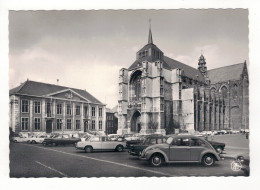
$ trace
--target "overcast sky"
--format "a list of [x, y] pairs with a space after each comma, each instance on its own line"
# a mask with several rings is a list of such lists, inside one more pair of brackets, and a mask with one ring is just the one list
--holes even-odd
[[148, 21], [151, 17], [152, 25], [153, 41], [167, 56], [197, 68], [198, 59], [202, 49], [209, 69], [240, 63], [246, 60], [248, 64], [248, 11], [244, 9], [214, 10], [182, 10], [172, 10], [146, 11], [142, 10], [134, 11], [9, 11], [9, 47], [10, 69], [10, 88], [16, 87], [27, 79], [42, 82], [56, 84], [58, 78], [60, 85], [86, 90], [111, 108], [117, 104], [118, 90], [118, 77], [120, 68], [128, 68], [135, 60], [135, 53], [147, 44], [149, 25]]

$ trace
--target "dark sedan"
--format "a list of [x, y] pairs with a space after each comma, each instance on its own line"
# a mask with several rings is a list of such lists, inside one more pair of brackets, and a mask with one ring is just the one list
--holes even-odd
[[136, 156], [140, 156], [143, 150], [149, 146], [151, 145], [165, 143], [167, 139], [167, 137], [160, 135], [153, 135], [149, 136], [145, 137], [145, 138], [142, 143], [137, 144], [133, 144], [129, 146], [129, 151], [127, 152], [131, 155]]
[[73, 145], [82, 140], [79, 138], [70, 137], [68, 134], [63, 134], [62, 135], [54, 136], [53, 138], [49, 138], [43, 139], [45, 140], [41, 143], [45, 146], [48, 145], [56, 146], [61, 145], [73, 144]]

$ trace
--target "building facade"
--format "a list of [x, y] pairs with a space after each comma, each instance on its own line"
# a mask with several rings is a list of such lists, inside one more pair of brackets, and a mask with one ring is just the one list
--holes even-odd
[[31, 81], [27, 80], [19, 86], [9, 91], [10, 105], [9, 103], [10, 109], [10, 126], [15, 133], [70, 133], [70, 134], [87, 132], [88, 130], [95, 131], [105, 131], [105, 120], [106, 118], [105, 105], [98, 100], [86, 91], [84, 90], [66, 87], [62, 86]]
[[248, 90], [249, 82], [246, 62], [216, 69], [207, 70], [206, 60], [203, 55], [200, 56], [197, 69], [165, 56], [163, 52], [153, 43], [151, 28], [149, 31], [148, 44], [146, 45], [136, 53], [136, 61], [128, 68], [121, 68], [119, 75], [119, 89], [118, 112], [118, 134], [131, 133], [149, 134], [154, 133], [167, 134], [182, 130], [193, 132], [195, 131], [248, 128], [249, 101]]
[[111, 109], [106, 108], [106, 132], [107, 136], [109, 134], [116, 134], [118, 129], [118, 119], [115, 112]]

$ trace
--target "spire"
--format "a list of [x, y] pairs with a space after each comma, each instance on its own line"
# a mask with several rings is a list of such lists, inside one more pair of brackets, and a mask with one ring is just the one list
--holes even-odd
[[149, 26], [149, 31], [148, 44], [153, 44], [152, 34], [151, 29], [151, 19], [149, 19], [149, 23], [150, 27]]

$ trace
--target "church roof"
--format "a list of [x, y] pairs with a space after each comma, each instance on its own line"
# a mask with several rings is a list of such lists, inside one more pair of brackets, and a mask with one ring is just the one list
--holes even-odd
[[184, 71], [184, 75], [190, 78], [201, 82], [205, 82], [205, 80], [203, 76], [199, 70], [190, 66], [173, 59], [170, 58], [166, 56], [164, 56], [164, 60], [168, 65], [171, 69], [177, 69], [177, 68], [182, 70]]
[[51, 84], [32, 81], [27, 80], [19, 86], [10, 90], [9, 93], [9, 95], [15, 94], [19, 94], [37, 96], [43, 96], [57, 92], [68, 89], [70, 89], [74, 91], [80, 95], [93, 103], [102, 104], [101, 102], [89, 93], [87, 91], [79, 89], [62, 86]]
[[212, 85], [213, 84], [220, 82], [231, 80], [239, 80], [241, 75], [243, 71], [244, 66], [246, 66], [246, 63], [238, 63], [240, 64], [236, 64], [227, 66], [214, 69], [208, 70], [207, 74], [209, 79], [210, 79]]
[[[177, 69], [177, 68], [182, 70], [184, 71], [184, 75], [190, 78], [201, 82], [205, 82], [205, 80], [203, 76], [199, 70], [187, 65], [176, 60], [170, 58], [166, 56], [164, 56], [162, 61], [163, 63], [163, 68], [170, 70]], [[141, 62], [146, 60], [147, 61], [151, 62], [152, 60], [148, 58], [150, 57], [145, 57], [142, 59], [137, 60], [127, 69], [131, 70], [142, 66]]]

